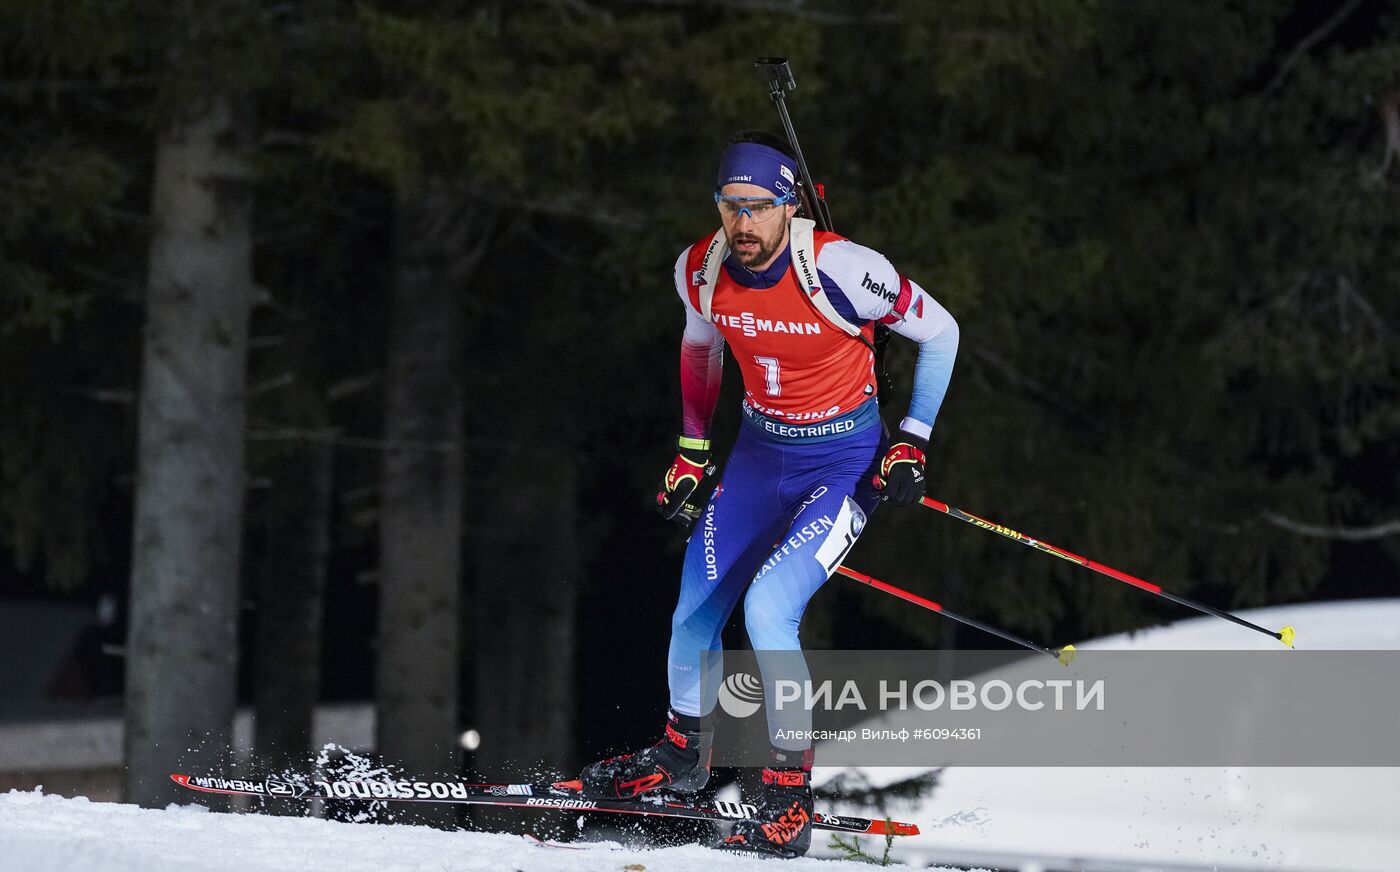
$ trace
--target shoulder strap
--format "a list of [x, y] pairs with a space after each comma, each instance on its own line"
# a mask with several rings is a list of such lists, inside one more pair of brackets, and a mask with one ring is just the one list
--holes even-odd
[[835, 308], [821, 286], [816, 265], [816, 250], [813, 231], [815, 224], [811, 219], [795, 218], [790, 221], [789, 232], [792, 265], [799, 284], [811, 304], [831, 324], [851, 336], [864, 339], [859, 327], [845, 319]]
[[728, 252], [728, 246], [725, 234], [722, 227], [712, 238], [707, 246], [697, 274], [699, 304], [702, 316], [707, 323], [712, 323], [712, 301], [719, 269]]

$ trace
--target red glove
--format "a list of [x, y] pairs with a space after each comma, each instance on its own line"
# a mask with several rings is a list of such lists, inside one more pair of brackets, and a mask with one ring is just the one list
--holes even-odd
[[910, 505], [924, 497], [926, 484], [924, 472], [927, 441], [902, 430], [884, 455], [877, 473], [872, 478], [872, 485], [882, 498], [897, 506]]
[[686, 500], [699, 486], [703, 478], [714, 471], [710, 464], [710, 443], [708, 439], [691, 438], [682, 436], [678, 440], [677, 454], [664, 476], [656, 496], [657, 508], [662, 517], [668, 520], [678, 520], [678, 513], [686, 518], [686, 523], [694, 519], [692, 514], [682, 511], [686, 508]]

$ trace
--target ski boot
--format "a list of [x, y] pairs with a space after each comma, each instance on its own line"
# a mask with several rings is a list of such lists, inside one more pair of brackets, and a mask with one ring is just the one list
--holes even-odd
[[708, 782], [713, 734], [713, 714], [707, 717], [688, 717], [669, 710], [663, 738], [655, 744], [636, 753], [605, 759], [585, 767], [580, 774], [581, 790], [585, 796], [611, 799], [636, 797], [649, 792], [665, 789], [682, 793], [695, 793]]
[[810, 847], [813, 827], [814, 806], [810, 775], [810, 752], [804, 756], [805, 766], [791, 766], [796, 760], [782, 760], [789, 764], [783, 768], [778, 761], [792, 755], [792, 751], [785, 754], [775, 753], [774, 767], [763, 769], [763, 794], [754, 816], [737, 822], [732, 826], [730, 834], [714, 846], [725, 850], [749, 852], [790, 859], [804, 855]]

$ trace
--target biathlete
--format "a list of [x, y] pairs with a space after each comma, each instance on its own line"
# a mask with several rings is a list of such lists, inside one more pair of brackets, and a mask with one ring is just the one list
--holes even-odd
[[[722, 628], [745, 590], [745, 625], [763, 676], [772, 751], [755, 817], [737, 822], [719, 846], [796, 857], [808, 851], [812, 831], [811, 742], [809, 714], [774, 710], [772, 686], [776, 678], [806, 679], [798, 628], [807, 602], [843, 560], [879, 501], [908, 506], [923, 496], [925, 457], [930, 432], [949, 382], [958, 344], [958, 326], [943, 306], [876, 252], [800, 218], [796, 160], [784, 140], [759, 130], [732, 136], [721, 158], [714, 198], [723, 226], [680, 253], [673, 280], [687, 316], [679, 355], [684, 419], [676, 453], [656, 497], [662, 516], [675, 518], [700, 483], [711, 460], [710, 426], [717, 400], [726, 343], [740, 368], [745, 391], [742, 428], [713, 494], [699, 515], [686, 550], [668, 657], [670, 708], [662, 739], [650, 748], [590, 765], [580, 774], [585, 794], [602, 797], [632, 797], [656, 790], [695, 792], [707, 782], [719, 683]], [[892, 440], [885, 437], [877, 402], [873, 330], [877, 322], [919, 345], [911, 405]]]

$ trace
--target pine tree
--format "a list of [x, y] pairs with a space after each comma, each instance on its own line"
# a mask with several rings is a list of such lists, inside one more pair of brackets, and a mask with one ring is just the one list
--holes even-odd
[[246, 387], [249, 322], [254, 294], [252, 260], [254, 100], [263, 19], [257, 3], [186, 4], [139, 20], [163, 59], [156, 69], [165, 84], [155, 94], [157, 136], [151, 207], [151, 234], [139, 410], [131, 598], [126, 665], [125, 745], [127, 798], [144, 806], [165, 805], [177, 796], [167, 774], [180, 768], [214, 769], [227, 759], [236, 697], [245, 467]]

